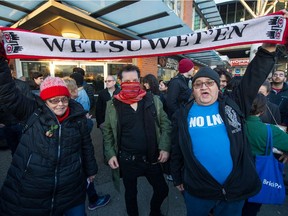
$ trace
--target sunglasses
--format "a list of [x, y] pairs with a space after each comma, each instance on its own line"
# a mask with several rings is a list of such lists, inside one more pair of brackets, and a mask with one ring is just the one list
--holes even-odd
[[109, 83], [115, 81], [113, 80], [105, 80], [105, 83]]
[[193, 84], [193, 88], [196, 89], [200, 89], [203, 85], [203, 84], [207, 87], [212, 87], [215, 83], [215, 81], [213, 80], [208, 80], [210, 81], [202, 82], [196, 82]]
[[55, 105], [61, 102], [64, 104], [68, 103], [69, 102], [69, 98], [67, 97], [61, 97], [63, 98], [59, 98], [49, 99], [47, 100], [48, 102]]

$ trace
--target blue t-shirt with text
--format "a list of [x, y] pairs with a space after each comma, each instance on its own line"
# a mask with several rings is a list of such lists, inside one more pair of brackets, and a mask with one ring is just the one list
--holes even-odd
[[189, 133], [192, 141], [192, 148], [195, 156], [198, 160], [215, 179], [222, 185], [232, 170], [233, 166], [230, 150], [230, 143], [228, 135], [226, 129], [225, 125], [219, 113], [219, 104], [217, 101], [211, 105], [207, 106], [202, 106], [194, 103], [188, 114], [187, 120]]

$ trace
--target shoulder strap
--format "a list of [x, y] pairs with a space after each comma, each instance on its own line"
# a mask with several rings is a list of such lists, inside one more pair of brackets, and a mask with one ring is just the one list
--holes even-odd
[[279, 126], [272, 112], [267, 103], [266, 102], [266, 107], [272, 117], [274, 122], [275, 122], [275, 125]]
[[157, 103], [155, 99], [154, 98], [156, 96], [153, 96], [153, 105], [152, 103], [151, 110], [152, 114], [155, 121], [158, 127], [160, 128], [160, 125], [157, 114], [157, 110], [158, 106], [157, 108]]
[[270, 154], [272, 154], [273, 143], [273, 139], [272, 132], [270, 124], [266, 124], [267, 130], [267, 135], [266, 146], [265, 155], [268, 155], [268, 149], [270, 149]]
[[35, 121], [39, 118], [39, 115], [42, 110], [41, 108], [37, 108], [34, 112], [28, 119], [28, 120], [24, 126], [22, 130], [22, 132], [23, 134], [26, 130], [27, 132], [27, 129], [31, 127]]

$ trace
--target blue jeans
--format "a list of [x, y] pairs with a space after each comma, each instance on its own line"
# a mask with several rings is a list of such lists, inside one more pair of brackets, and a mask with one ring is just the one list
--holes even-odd
[[207, 216], [212, 208], [214, 211], [214, 216], [241, 216], [242, 214], [242, 209], [244, 204], [244, 200], [238, 201], [231, 201], [213, 200], [209, 200], [200, 198], [193, 196], [187, 192], [185, 190], [184, 192], [184, 198], [186, 205], [187, 212], [187, 216]]
[[86, 216], [85, 209], [85, 203], [84, 203], [82, 204], [81, 204], [70, 209], [65, 212], [64, 213], [65, 216]]

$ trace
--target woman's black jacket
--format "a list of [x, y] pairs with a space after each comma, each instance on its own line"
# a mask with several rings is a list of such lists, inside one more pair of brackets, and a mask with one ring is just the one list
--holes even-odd
[[[39, 97], [35, 100], [31, 100], [20, 94], [11, 78], [10, 71], [6, 62], [0, 59], [0, 103], [8, 107], [12, 114], [16, 116], [19, 120], [24, 120], [27, 125], [14, 156], [5, 181], [0, 192], [0, 211], [2, 216], [7, 215], [12, 216], [17, 215], [30, 216], [63, 215], [64, 211], [85, 202], [86, 190], [86, 178], [96, 174], [98, 169], [94, 155], [94, 150], [89, 132], [87, 126], [86, 113], [80, 104], [72, 100], [69, 101], [70, 115], [60, 124], [54, 114]], [[46, 136], [46, 132], [54, 125], [58, 125], [58, 128], [53, 130], [53, 137]], [[36, 110], [37, 115], [33, 114]]]

